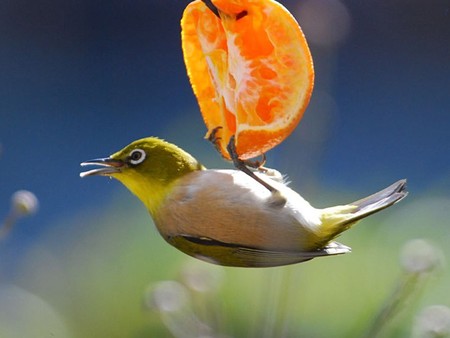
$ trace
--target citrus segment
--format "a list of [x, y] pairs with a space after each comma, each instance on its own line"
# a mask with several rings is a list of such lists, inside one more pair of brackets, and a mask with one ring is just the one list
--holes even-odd
[[298, 24], [290, 13], [280, 4], [272, 0], [211, 0], [218, 11], [220, 18], [200, 0], [196, 0], [189, 4], [185, 10], [181, 21], [182, 31], [182, 49], [189, 78], [200, 107], [203, 118], [208, 130], [207, 136], [217, 127], [223, 127], [216, 132], [218, 149], [225, 158], [230, 158], [226, 148], [231, 136], [235, 135], [236, 149], [240, 159], [247, 159], [259, 156], [279, 144], [292, 132], [299, 122], [308, 103], [312, 92], [314, 77], [312, 60], [306, 40]]

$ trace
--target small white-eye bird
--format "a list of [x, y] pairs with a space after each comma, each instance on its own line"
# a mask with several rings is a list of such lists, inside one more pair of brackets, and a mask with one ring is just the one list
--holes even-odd
[[153, 137], [137, 140], [109, 157], [82, 162], [81, 166], [96, 165], [101, 167], [80, 174], [81, 177], [97, 175], [113, 177], [121, 182], [142, 201], [150, 213], [158, 230], [166, 241], [183, 252], [196, 258], [220, 265], [243, 267], [273, 267], [302, 262], [318, 257], [351, 252], [349, 247], [333, 241], [339, 234], [348, 229], [358, 221], [399, 201], [406, 196], [406, 180], [401, 180], [370, 196], [349, 204], [320, 209], [313, 207], [302, 197], [285, 184], [278, 172], [269, 169], [266, 173], [255, 172], [258, 177], [273, 187], [271, 191], [240, 170], [221, 170], [207, 169], [192, 156], [175, 145]]

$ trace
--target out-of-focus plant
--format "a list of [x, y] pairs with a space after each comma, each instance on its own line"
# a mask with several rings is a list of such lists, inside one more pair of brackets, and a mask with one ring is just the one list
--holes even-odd
[[416, 317], [413, 333], [413, 337], [418, 338], [437, 338], [450, 337], [450, 308], [446, 306], [442, 305], [431, 305], [422, 310], [422, 312]]
[[218, 302], [212, 302], [210, 297], [215, 295], [222, 280], [222, 272], [220, 268], [214, 267], [210, 268], [199, 264], [191, 264], [185, 266], [182, 270], [180, 281], [163, 281], [149, 287], [144, 296], [144, 304], [146, 308], [153, 311], [156, 310], [160, 315], [162, 321], [169, 331], [176, 337], [188, 338], [203, 337], [227, 337], [220, 330], [220, 326], [219, 309], [213, 305], [218, 305]]
[[[176, 338], [202, 337], [225, 337], [231, 333], [226, 331], [230, 329], [225, 320], [227, 316], [219, 307], [218, 295], [222, 284], [226, 277], [224, 269], [202, 263], [188, 264], [181, 269], [180, 279], [160, 282], [150, 286], [144, 296], [146, 308], [159, 313], [163, 323]], [[408, 241], [403, 247], [400, 254], [400, 263], [402, 271], [393, 289], [369, 324], [365, 337], [373, 338], [384, 336], [388, 333], [388, 324], [409, 304], [416, 298], [428, 279], [442, 264], [442, 254], [434, 245], [422, 239]], [[446, 337], [450, 332], [450, 309], [444, 306], [432, 306], [423, 310], [416, 320], [413, 332], [416, 338], [425, 338]], [[285, 328], [285, 332], [294, 333], [298, 328], [291, 326]], [[262, 327], [265, 323], [256, 323]]]
[[442, 264], [442, 255], [438, 249], [430, 243], [422, 239], [415, 239], [406, 243], [403, 247], [400, 256], [400, 261], [403, 271], [398, 280], [391, 293], [379, 311], [366, 334], [366, 338], [372, 338], [379, 337], [387, 325], [400, 311], [406, 304], [412, 300], [413, 295], [420, 291], [428, 277]]
[[44, 338], [50, 337], [65, 338], [72, 337], [66, 324], [64, 317], [49, 303], [40, 297], [18, 286], [7, 284], [0, 284], [0, 337], [5, 338], [23, 337]]
[[0, 240], [6, 237], [17, 222], [20, 219], [24, 217], [30, 216], [36, 213], [39, 207], [39, 203], [37, 198], [34, 193], [27, 190], [18, 190], [12, 195], [11, 200], [11, 205], [10, 210], [8, 214], [4, 220], [0, 228]]

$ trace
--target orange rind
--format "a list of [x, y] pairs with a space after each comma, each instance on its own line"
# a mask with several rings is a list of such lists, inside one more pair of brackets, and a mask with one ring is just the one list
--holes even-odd
[[235, 136], [235, 146], [239, 159], [245, 160], [260, 156], [280, 143], [293, 131], [301, 119], [311, 97], [314, 79], [314, 71], [312, 59], [307, 42], [299, 25], [292, 15], [280, 4], [272, 0], [210, 0], [217, 13], [208, 8], [203, 1], [197, 0], [190, 3], [184, 11], [181, 23], [182, 29], [182, 48], [188, 75], [208, 131], [207, 138], [214, 129], [217, 148], [224, 158], [231, 159], [227, 149], [231, 136]]

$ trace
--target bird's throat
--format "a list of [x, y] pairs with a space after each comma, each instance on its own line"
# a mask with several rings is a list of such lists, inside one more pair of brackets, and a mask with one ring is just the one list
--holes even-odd
[[152, 179], [147, 177], [143, 180], [138, 180], [134, 177], [129, 177], [126, 175], [118, 175], [114, 177], [116, 178], [124, 185], [135, 195], [137, 196], [146, 207], [152, 216], [156, 214], [157, 211], [165, 199], [173, 188], [173, 184], [170, 182], [163, 182]]

